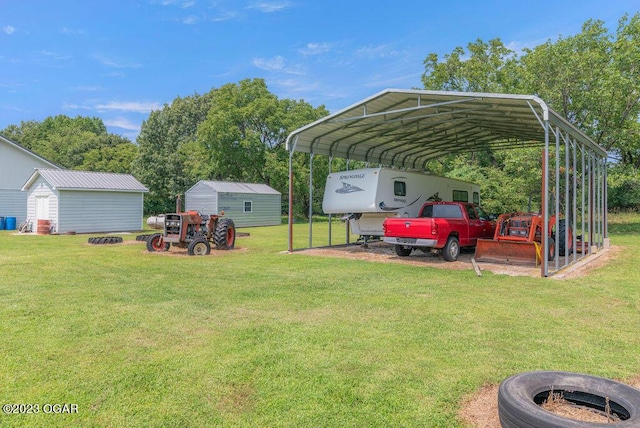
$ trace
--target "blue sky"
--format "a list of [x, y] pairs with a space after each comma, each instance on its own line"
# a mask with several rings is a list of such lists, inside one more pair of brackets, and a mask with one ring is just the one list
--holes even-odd
[[306, 101], [314, 106], [325, 105], [332, 113], [386, 88], [420, 88], [424, 60], [429, 53], [446, 54], [477, 39], [488, 40], [498, 37], [515, 51], [581, 32], [581, 25], [590, 18], [603, 20], [610, 31], [615, 31], [618, 21], [625, 13], [634, 14], [640, 9], [638, 0], [439, 1], [283, 0], [115, 0], [106, 1], [67, 0], [0, 0], [0, 129], [29, 120], [40, 120], [56, 115], [100, 117], [111, 132], [135, 139], [142, 123], [153, 109], [160, 109], [178, 96], [187, 96], [247, 78], [264, 78], [270, 91], [279, 97]]

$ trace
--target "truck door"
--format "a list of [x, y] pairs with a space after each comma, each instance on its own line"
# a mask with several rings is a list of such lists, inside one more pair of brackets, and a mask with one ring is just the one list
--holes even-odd
[[473, 205], [465, 205], [466, 207], [467, 214], [469, 218], [469, 233], [467, 237], [468, 241], [467, 240], [468, 245], [475, 245], [478, 237], [483, 236], [483, 232], [484, 222], [480, 218]]

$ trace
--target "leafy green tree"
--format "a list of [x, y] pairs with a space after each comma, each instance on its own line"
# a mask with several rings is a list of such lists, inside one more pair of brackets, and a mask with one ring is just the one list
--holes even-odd
[[[206, 174], [205, 179], [228, 180], [265, 183], [271, 186], [283, 194], [283, 211], [288, 209], [289, 155], [285, 147], [286, 139], [290, 132], [328, 114], [323, 106], [314, 108], [306, 102], [287, 99], [279, 99], [269, 91], [263, 79], [245, 79], [236, 84], [228, 84], [221, 87], [213, 95], [213, 103], [206, 120], [198, 127], [198, 140], [201, 147], [196, 151], [203, 157], [197, 170]], [[296, 212], [303, 215], [308, 206], [308, 156], [295, 152], [292, 164], [295, 178], [294, 203]]]
[[[436, 54], [430, 54], [425, 61], [424, 85], [426, 89], [534, 94], [540, 97], [551, 107], [605, 148], [618, 162], [613, 165], [612, 173], [626, 177], [625, 183], [633, 182], [640, 166], [640, 61], [640, 14], [621, 17], [616, 33], [610, 33], [601, 21], [587, 21], [579, 34], [548, 42], [531, 49], [525, 49], [520, 57], [505, 48], [497, 38], [487, 43], [480, 40], [469, 44], [466, 51], [459, 47], [441, 61]], [[469, 166], [484, 174], [486, 186], [485, 203], [499, 197], [509, 202], [504, 205], [517, 205], [523, 202], [504, 194], [502, 183], [517, 183], [527, 189], [534, 189], [540, 176], [540, 166], [534, 166], [523, 183], [521, 171], [509, 171], [505, 163], [509, 158], [490, 152], [483, 155], [474, 154], [460, 155], [460, 159], [467, 160], [469, 156], [479, 160]], [[527, 164], [528, 154], [518, 150], [512, 152], [516, 163]], [[620, 203], [610, 198], [609, 205], [614, 208]], [[493, 186], [492, 182], [497, 180], [500, 184]]]
[[[124, 137], [108, 133], [106, 127], [100, 118], [78, 116], [74, 118], [62, 115], [45, 118], [42, 122], [32, 121], [23, 122], [19, 125], [12, 125], [3, 130], [2, 134], [56, 164], [70, 169], [95, 170], [109, 172], [130, 172], [131, 168], [132, 153], [137, 150], [136, 146]], [[118, 151], [113, 150], [118, 145]]]
[[152, 213], [172, 212], [175, 208], [175, 197], [184, 193], [202, 173], [198, 168], [205, 156], [196, 143], [198, 125], [203, 122], [211, 106], [212, 96], [215, 90], [203, 95], [196, 94], [186, 97], [177, 97], [170, 105], [165, 104], [161, 110], [152, 111], [147, 120], [143, 122], [137, 141], [139, 147], [137, 156], [133, 163], [133, 170], [138, 179], [150, 189], [145, 198], [145, 212]]

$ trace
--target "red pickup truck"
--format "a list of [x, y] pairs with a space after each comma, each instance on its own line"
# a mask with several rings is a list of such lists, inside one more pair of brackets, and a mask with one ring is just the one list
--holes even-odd
[[400, 256], [409, 256], [414, 247], [422, 250], [441, 249], [443, 257], [446, 261], [456, 261], [460, 253], [460, 248], [467, 247], [474, 247], [478, 238], [493, 238], [496, 225], [480, 207], [474, 204], [461, 202], [427, 202], [422, 207], [418, 218], [406, 218], [396, 217], [388, 218], [383, 222], [384, 242], [394, 244], [396, 253]]

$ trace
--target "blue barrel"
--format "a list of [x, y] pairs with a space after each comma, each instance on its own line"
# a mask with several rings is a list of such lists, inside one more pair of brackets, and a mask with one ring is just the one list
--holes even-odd
[[16, 228], [16, 217], [6, 217], [5, 222], [5, 229], [8, 230], [15, 230]]
[[5, 228], [5, 219], [4, 217], [0, 217], [0, 230], [4, 230]]

